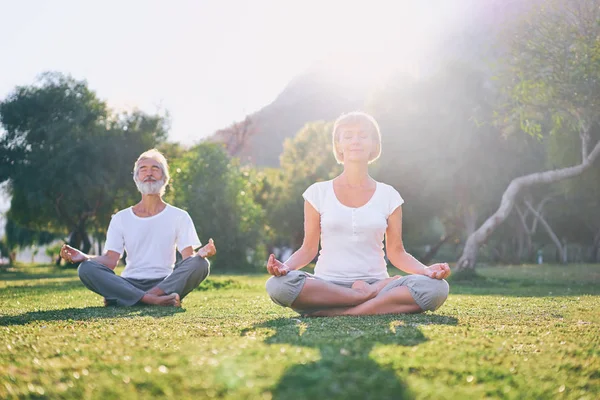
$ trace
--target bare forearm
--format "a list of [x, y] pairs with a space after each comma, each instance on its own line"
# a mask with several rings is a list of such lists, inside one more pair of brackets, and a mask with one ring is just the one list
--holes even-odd
[[115, 260], [106, 255], [95, 256], [85, 255], [88, 261], [89, 260], [94, 261], [106, 266], [112, 270], [116, 269], [115, 268], [118, 263], [118, 259], [115, 263]]
[[291, 270], [297, 270], [302, 268], [307, 265], [313, 260], [316, 255], [317, 251], [313, 249], [309, 249], [305, 247], [302, 247], [294, 253], [290, 257], [285, 263]]
[[388, 257], [391, 263], [397, 268], [401, 270], [410, 274], [419, 274], [421, 275], [425, 274], [425, 270], [426, 266], [419, 261], [410, 254], [405, 251], [395, 251], [393, 252], [388, 252]]

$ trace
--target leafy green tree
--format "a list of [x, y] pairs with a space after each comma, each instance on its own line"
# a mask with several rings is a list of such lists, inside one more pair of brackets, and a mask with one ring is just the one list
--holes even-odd
[[333, 124], [321, 121], [308, 123], [292, 138], [286, 139], [283, 152], [280, 157], [280, 166], [279, 174], [273, 173], [271, 177], [272, 181], [272, 190], [268, 209], [269, 215], [268, 219], [272, 225], [274, 232], [276, 245], [286, 244], [296, 248], [301, 245], [303, 238], [303, 201], [302, 193], [313, 183], [330, 179], [341, 173], [341, 168], [335, 160], [332, 150], [332, 134]]
[[503, 38], [510, 52], [501, 67], [499, 81], [506, 96], [506, 106], [499, 110], [500, 120], [506, 130], [515, 127], [531, 135], [542, 137], [553, 135], [578, 138], [579, 142], [580, 158], [577, 164], [569, 166], [561, 165], [547, 171], [533, 173], [513, 179], [504, 193], [499, 208], [468, 238], [457, 266], [459, 271], [474, 270], [478, 249], [510, 214], [520, 191], [530, 186], [555, 182], [580, 175], [592, 166], [600, 154], [600, 142], [598, 138], [600, 119], [600, 21], [600, 8], [597, 0], [548, 0], [539, 5], [535, 5], [532, 12], [515, 24]]
[[5, 231], [5, 235], [2, 241], [2, 245], [1, 254], [9, 258], [10, 264], [15, 263], [12, 255], [17, 249], [32, 246], [43, 246], [51, 243], [61, 237], [55, 233], [37, 229], [28, 229], [21, 226], [10, 218], [6, 219]]
[[222, 145], [211, 143], [203, 143], [194, 147], [172, 164], [172, 191], [168, 198], [173, 204], [188, 211], [194, 222], [202, 242], [207, 242], [209, 238], [213, 238], [217, 247], [217, 253], [212, 263], [216, 269], [227, 271], [238, 270], [254, 266], [266, 259], [264, 244], [265, 222], [263, 209], [255, 200], [251, 176], [247, 169], [240, 166], [238, 161], [229, 157]]
[[4, 130], [0, 138], [0, 182], [7, 182], [12, 199], [8, 217], [24, 228], [59, 233], [69, 233], [69, 243], [85, 252], [90, 250], [89, 229], [95, 230], [97, 236], [105, 230], [112, 213], [130, 202], [136, 196], [131, 174], [134, 161], [139, 154], [165, 139], [166, 134], [164, 118], [137, 112], [122, 114], [111, 113], [86, 83], [58, 73], [45, 73], [36, 84], [16, 88], [0, 105], [0, 121]]
[[[523, 152], [539, 146], [534, 140], [502, 136], [498, 129], [490, 124], [497, 95], [490, 86], [486, 71], [473, 63], [458, 62], [452, 59], [439, 59], [440, 69], [418, 79], [399, 76], [394, 78], [383, 88], [372, 95], [368, 107], [381, 125], [383, 144], [382, 158], [376, 164], [375, 177], [397, 188], [406, 200], [403, 216], [403, 233], [407, 248], [426, 262], [434, 257], [437, 250], [452, 243], [456, 246], [475, 230], [479, 217], [491, 211], [504, 187], [516, 173], [532, 168], [521, 161]], [[429, 251], [421, 254], [418, 249], [426, 245]]]

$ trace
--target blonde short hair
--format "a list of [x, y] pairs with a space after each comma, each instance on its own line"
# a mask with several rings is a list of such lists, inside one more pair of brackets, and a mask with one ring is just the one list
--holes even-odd
[[366, 113], [358, 111], [346, 113], [338, 117], [334, 124], [332, 135], [334, 157], [339, 164], [343, 164], [343, 154], [338, 149], [337, 144], [339, 141], [339, 128], [343, 126], [347, 126], [351, 125], [360, 127], [371, 134], [373, 139], [376, 144], [375, 148], [370, 155], [369, 160], [369, 164], [377, 160], [381, 154], [381, 135], [378, 123], [372, 116]]
[[138, 181], [139, 163], [145, 159], [151, 159], [157, 161], [162, 171], [164, 179], [164, 183], [161, 189], [161, 196], [164, 195], [165, 189], [168, 184], [170, 180], [169, 170], [167, 161], [165, 157], [161, 152], [154, 148], [146, 151], [140, 155], [134, 164], [133, 174], [134, 176], [134, 180], [137, 185]]

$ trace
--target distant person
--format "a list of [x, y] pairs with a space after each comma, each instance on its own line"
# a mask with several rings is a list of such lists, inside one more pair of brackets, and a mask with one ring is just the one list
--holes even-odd
[[[332, 135], [334, 156], [344, 169], [340, 175], [332, 180], [313, 184], [304, 193], [304, 240], [302, 246], [283, 263], [270, 254], [266, 268], [272, 276], [266, 283], [267, 292], [273, 301], [279, 305], [289, 307], [307, 316], [359, 315], [417, 313], [439, 308], [446, 301], [450, 285], [443, 279], [451, 275], [448, 264], [442, 263], [425, 266], [405, 251], [402, 240], [402, 197], [393, 187], [376, 181], [369, 175], [368, 166], [381, 155], [381, 136], [377, 122], [370, 115], [360, 112], [353, 112], [341, 116], [334, 124]], [[385, 234], [387, 257], [393, 265], [410, 275], [389, 277], [384, 257], [383, 244]], [[319, 238], [321, 247], [314, 275], [300, 270], [314, 259], [319, 247]]]
[[[87, 288], [104, 297], [106, 305], [130, 306], [140, 303], [167, 306], [180, 306], [181, 299], [197, 287], [209, 274], [209, 263], [206, 258], [216, 254], [216, 249], [212, 239], [196, 253], [194, 249], [201, 245], [192, 220], [187, 212], [164, 202], [162, 198], [169, 180], [168, 164], [165, 158], [159, 151], [153, 149], [142, 153], [134, 164], [133, 179], [143, 197], [140, 202], [113, 215], [108, 229], [104, 255], [93, 257], [66, 245], [61, 248], [60, 256], [68, 262], [81, 262], [78, 271], [80, 279]], [[113, 272], [124, 250], [127, 252], [127, 264], [120, 277]], [[176, 263], [176, 247], [182, 255], [182, 260]]]

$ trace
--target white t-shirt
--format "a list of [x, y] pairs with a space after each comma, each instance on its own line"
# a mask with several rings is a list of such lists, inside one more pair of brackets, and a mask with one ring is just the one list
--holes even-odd
[[333, 187], [333, 180], [313, 184], [304, 192], [303, 197], [320, 213], [321, 239], [321, 249], [315, 269], [315, 275], [326, 280], [346, 282], [368, 279], [384, 279], [388, 277], [383, 248], [383, 241], [387, 226], [387, 220], [396, 208], [403, 204], [403, 199], [395, 189], [389, 185], [377, 182], [375, 192], [369, 201], [361, 207], [353, 208], [344, 205], [337, 199]]
[[105, 251], [109, 250], [122, 254], [125, 249], [127, 253], [127, 264], [122, 274], [123, 277], [138, 279], [156, 279], [165, 277], [171, 273], [176, 259], [176, 248], [182, 250], [190, 246], [198, 248], [201, 244], [190, 216], [186, 211], [167, 204], [164, 210], [155, 216], [141, 218], [135, 215], [131, 207], [120, 211], [113, 216], [109, 225], [105, 247]]

